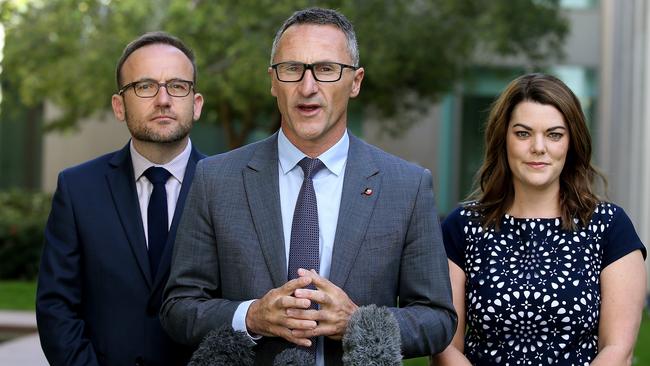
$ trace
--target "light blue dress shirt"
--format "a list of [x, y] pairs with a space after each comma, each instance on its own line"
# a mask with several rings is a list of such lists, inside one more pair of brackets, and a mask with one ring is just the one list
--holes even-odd
[[[334, 240], [337, 224], [349, 146], [349, 137], [346, 131], [340, 140], [333, 146], [318, 157], [324, 164], [326, 168], [319, 171], [313, 178], [313, 183], [317, 201], [319, 228], [320, 266], [319, 274], [327, 279], [330, 273]], [[297, 164], [306, 155], [291, 143], [280, 129], [278, 133], [278, 155], [279, 189], [285, 247], [285, 264], [288, 264], [292, 221], [296, 203], [304, 176], [303, 171]], [[234, 330], [247, 331], [245, 321], [246, 314], [250, 305], [255, 300], [250, 300], [240, 304], [233, 317], [232, 326]], [[316, 366], [324, 366], [323, 342], [320, 338], [317, 344]]]

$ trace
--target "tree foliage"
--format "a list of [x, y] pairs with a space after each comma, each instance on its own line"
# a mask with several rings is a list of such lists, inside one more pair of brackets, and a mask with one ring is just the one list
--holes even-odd
[[477, 57], [487, 54], [522, 56], [533, 62], [560, 55], [561, 44], [568, 28], [559, 8], [558, 0], [403, 0], [383, 1], [361, 0], [320, 1], [220, 0], [61, 0], [31, 1], [5, 0], [0, 6], [0, 14], [6, 33], [2, 75], [28, 105], [50, 100], [63, 109], [63, 115], [48, 126], [55, 129], [75, 126], [79, 118], [107, 108], [111, 94], [115, 92], [114, 70], [116, 61], [126, 43], [146, 31], [165, 30], [180, 37], [195, 50], [199, 72], [198, 89], [206, 99], [202, 121], [221, 125], [231, 148], [242, 145], [253, 130], [273, 130], [280, 125], [275, 99], [270, 96], [270, 82], [267, 70], [272, 39], [279, 25], [295, 10], [313, 5], [339, 9], [354, 23], [360, 45], [361, 63], [367, 70], [359, 103], [378, 113], [389, 131], [397, 132], [404, 129], [408, 118], [397, 118], [406, 109], [428, 104], [450, 89], [466, 67], [477, 62]]

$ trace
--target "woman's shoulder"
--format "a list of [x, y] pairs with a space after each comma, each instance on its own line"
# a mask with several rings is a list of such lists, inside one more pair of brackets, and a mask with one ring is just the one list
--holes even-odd
[[446, 216], [442, 224], [444, 228], [461, 228], [467, 226], [472, 226], [476, 225], [480, 226], [481, 219], [481, 215], [477, 209], [477, 204], [474, 200], [469, 202], [463, 202]]
[[626, 213], [622, 207], [610, 202], [600, 202], [597, 206], [591, 220], [591, 230], [603, 236], [603, 257], [602, 266], [603, 268], [632, 251], [639, 249], [642, 253], [644, 258], [648, 255], [644, 245], [639, 237], [631, 219]]
[[597, 205], [591, 218], [590, 223], [587, 228], [596, 233], [601, 233], [604, 238], [616, 239], [615, 241], [621, 240], [634, 241], [639, 241], [637, 234], [631, 219], [626, 213], [622, 207], [611, 202], [601, 201]]
[[593, 224], [601, 223], [602, 224], [611, 223], [615, 222], [618, 217], [628, 217], [623, 208], [614, 203], [606, 201], [600, 201], [596, 206], [592, 215], [591, 222]]
[[477, 201], [469, 201], [467, 202], [462, 202], [453, 210], [446, 216], [446, 219], [457, 220], [461, 220], [465, 221], [471, 218], [479, 219], [481, 215], [477, 209]]

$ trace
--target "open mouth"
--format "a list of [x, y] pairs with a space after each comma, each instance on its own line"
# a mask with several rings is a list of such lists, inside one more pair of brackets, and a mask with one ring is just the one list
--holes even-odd
[[298, 104], [298, 108], [301, 112], [308, 113], [312, 113], [320, 109], [320, 106], [317, 104], [300, 104], [299, 106]]

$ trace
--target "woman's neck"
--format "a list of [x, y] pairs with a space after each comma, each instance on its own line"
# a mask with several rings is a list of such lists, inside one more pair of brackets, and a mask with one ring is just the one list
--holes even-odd
[[512, 204], [507, 211], [509, 215], [522, 218], [553, 218], [561, 216], [560, 196], [559, 187], [555, 189], [538, 190], [532, 189], [524, 189], [515, 187], [515, 194]]

